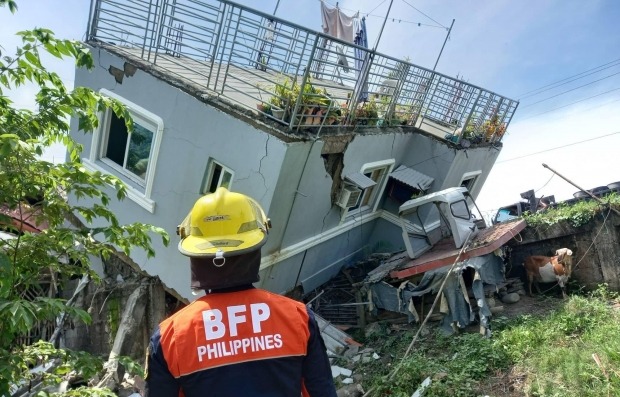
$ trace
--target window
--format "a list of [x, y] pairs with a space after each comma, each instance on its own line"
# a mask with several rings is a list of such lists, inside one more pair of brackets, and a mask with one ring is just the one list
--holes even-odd
[[392, 169], [394, 164], [394, 160], [387, 160], [383, 161], [365, 164], [364, 164], [361, 169], [362, 174], [376, 183], [364, 189], [361, 199], [356, 207], [350, 208], [350, 210], [361, 209], [369, 209], [375, 211], [382, 194], [385, 188], [388, 176]]
[[471, 214], [465, 200], [460, 200], [450, 205], [452, 215], [457, 218], [465, 219], [468, 220], [471, 218]]
[[215, 160], [211, 160], [208, 165], [207, 168], [201, 189], [201, 194], [214, 193], [218, 187], [224, 187], [230, 190], [232, 184], [232, 180], [234, 176], [234, 172], [230, 169], [221, 164]]
[[475, 171], [473, 172], [469, 172], [464, 174], [461, 181], [460, 185], [461, 187], [465, 187], [470, 192], [472, 192], [476, 184], [478, 177], [481, 173], [481, 171]]
[[143, 108], [109, 91], [102, 89], [101, 94], [120, 101], [126, 106], [133, 120], [133, 131], [129, 132], [124, 120], [116, 116], [112, 110], [108, 109], [101, 114], [99, 128], [93, 135], [90, 154], [88, 159], [84, 159], [84, 163], [90, 168], [104, 173], [113, 174], [122, 179], [127, 184], [128, 197], [150, 211], [154, 212], [154, 202], [151, 198], [151, 193], [158, 153], [163, 131], [163, 120], [159, 117]]
[[142, 182], [145, 180], [151, 151], [154, 132], [150, 129], [140, 124], [138, 121], [134, 120], [133, 125], [133, 132], [129, 134], [124, 120], [118, 117], [110, 110], [108, 116], [109, 129], [108, 134], [104, 137], [105, 141], [102, 146], [102, 158], [110, 160], [125, 171], [130, 173], [138, 178]]

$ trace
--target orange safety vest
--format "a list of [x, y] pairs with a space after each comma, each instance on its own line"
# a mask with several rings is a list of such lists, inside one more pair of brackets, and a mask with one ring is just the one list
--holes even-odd
[[215, 293], [202, 297], [160, 324], [161, 348], [170, 372], [176, 378], [218, 367], [245, 362], [306, 355], [310, 332], [308, 328], [308, 313], [303, 303], [259, 289], [251, 289], [234, 293]]

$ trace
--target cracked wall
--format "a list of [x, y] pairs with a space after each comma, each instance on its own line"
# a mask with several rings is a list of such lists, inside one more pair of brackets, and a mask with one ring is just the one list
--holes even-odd
[[[171, 242], [167, 248], [158, 238], [152, 242], [157, 255], [153, 258], [147, 258], [146, 253], [139, 250], [132, 251], [132, 259], [145, 271], [160, 278], [180, 297], [191, 300], [189, 261], [177, 251], [176, 227], [185, 217], [201, 194], [200, 190], [211, 159], [234, 171], [232, 190], [253, 196], [269, 212], [274, 193], [275, 183], [280, 172], [287, 149], [285, 142], [223, 111], [206, 104], [201, 100], [140, 69], [134, 70], [123, 58], [99, 48], [94, 48], [92, 52], [97, 66], [94, 71], [76, 70], [75, 84], [92, 88], [95, 92], [104, 88], [163, 119], [163, 131], [150, 198], [154, 203], [154, 211], [150, 212], [128, 197], [122, 202], [112, 202], [110, 206], [122, 223], [142, 222], [162, 227], [170, 234]], [[83, 157], [88, 157], [93, 147], [92, 135], [77, 131], [77, 120], [73, 119], [71, 123], [73, 137], [84, 146]], [[115, 76], [110, 74], [110, 66], [123, 71], [122, 85], [118, 83]], [[101, 161], [97, 165], [110, 173], [115, 171]]]

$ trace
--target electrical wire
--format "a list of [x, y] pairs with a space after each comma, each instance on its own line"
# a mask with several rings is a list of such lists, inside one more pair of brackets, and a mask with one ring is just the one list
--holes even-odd
[[586, 73], [600, 68], [609, 65], [613, 63], [620, 62], [620, 58], [617, 59], [591, 69], [589, 69], [585, 71], [568, 77], [538, 88], [527, 92], [520, 95], [518, 97], [522, 98], [526, 96], [531, 96], [528, 94], [530, 94], [545, 88], [550, 87], [557, 84]]
[[620, 72], [617, 72], [612, 74], [585, 84], [557, 94], [535, 102], [522, 106], [520, 107], [523, 108], [528, 107], [551, 99], [562, 95], [593, 84], [614, 76], [620, 74]]
[[579, 265], [589, 251], [591, 249], [599, 235], [603, 229], [612, 210], [611, 206], [610, 206], [601, 226], [598, 231], [594, 238], [592, 240], [591, 244], [590, 244], [585, 252], [580, 259], [575, 265], [572, 270], [576, 270]]
[[521, 121], [529, 119], [555, 111], [560, 109], [565, 108], [574, 104], [592, 99], [609, 93], [615, 91], [620, 90], [620, 87], [613, 89], [593, 96], [572, 102], [566, 105], [551, 109], [544, 112], [535, 114], [527, 117], [522, 118], [518, 118], [519, 121]]
[[531, 156], [548, 152], [555, 150], [564, 148], [595, 140], [604, 138], [618, 134], [620, 134], [620, 130], [612, 133], [592, 138], [576, 142], [571, 143], [564, 145], [546, 149], [544, 150], [516, 157], [504, 160], [498, 161], [495, 163], [497, 164], [515, 160]]
[[405, 0], [402, 0], [404, 3], [408, 5], [415, 10], [437, 24], [441, 26], [445, 29], [449, 29], [448, 28], [432, 18], [420, 10], [415, 7]]
[[556, 174], [552, 173], [551, 177], [547, 181], [544, 185], [537, 189], [535, 189], [535, 193], [539, 192], [542, 189], [546, 186], [548, 185], [548, 184], [553, 178]]
[[372, 14], [372, 12], [373, 12], [383, 4], [384, 4], [386, 0], [383, 0], [380, 4], [379, 2], [379, 6], [378, 4], [374, 9], [367, 13], [365, 14]]
[[533, 91], [531, 91], [532, 93], [528, 95], [522, 95], [519, 99], [520, 101], [526, 98], [533, 96], [538, 95], [544, 92], [557, 88], [561, 86], [583, 78], [602, 71], [620, 65], [620, 59], [613, 64], [614, 65], [606, 66], [610, 63], [595, 68], [596, 70], [590, 73], [585, 74], [581, 76], [584, 73], [591, 71], [592, 69], [577, 75], [571, 76], [567, 78]]

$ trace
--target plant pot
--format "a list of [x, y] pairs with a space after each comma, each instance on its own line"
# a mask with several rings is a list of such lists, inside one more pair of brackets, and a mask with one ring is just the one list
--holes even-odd
[[275, 118], [279, 120], [283, 120], [285, 112], [285, 110], [283, 109], [272, 109], [272, 114]]
[[271, 106], [261, 103], [257, 103], [256, 106], [257, 110], [262, 113], [270, 115], [272, 114]]

